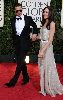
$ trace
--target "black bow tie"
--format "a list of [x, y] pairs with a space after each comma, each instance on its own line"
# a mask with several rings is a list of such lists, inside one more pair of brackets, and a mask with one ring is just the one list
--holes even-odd
[[22, 20], [22, 18], [20, 17], [15, 19], [20, 20], [18, 19]]

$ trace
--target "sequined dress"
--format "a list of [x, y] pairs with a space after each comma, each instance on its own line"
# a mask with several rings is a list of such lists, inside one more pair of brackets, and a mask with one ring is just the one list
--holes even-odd
[[[40, 93], [44, 95], [45, 97], [46, 95], [47, 94], [48, 94], [53, 97], [55, 97], [56, 94], [62, 95], [63, 93], [63, 86], [60, 81], [59, 78], [56, 66], [55, 59], [54, 58], [53, 47], [52, 42], [47, 49], [45, 53], [45, 55], [44, 59], [40, 58], [38, 58], [38, 63], [40, 78], [40, 89], [41, 87]], [[48, 42], [49, 32], [50, 31], [46, 28], [41, 28], [40, 31], [40, 35], [41, 39], [40, 44], [40, 49], [42, 49], [44, 45]]]

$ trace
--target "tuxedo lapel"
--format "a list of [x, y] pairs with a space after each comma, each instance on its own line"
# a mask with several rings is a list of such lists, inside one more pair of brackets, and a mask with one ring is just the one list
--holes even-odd
[[21, 34], [27, 33], [26, 32], [29, 25], [28, 22], [29, 24], [29, 22], [26, 15], [24, 15], [25, 26], [24, 27]]
[[26, 27], [28, 26], [28, 20], [26, 15], [24, 15], [24, 17], [25, 25], [23, 30], [27, 28]]
[[24, 15], [25, 25], [26, 27], [28, 24], [28, 20], [26, 15]]

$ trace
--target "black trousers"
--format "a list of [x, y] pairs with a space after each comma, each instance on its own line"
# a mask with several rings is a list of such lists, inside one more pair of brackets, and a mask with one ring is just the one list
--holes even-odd
[[22, 72], [23, 77], [23, 81], [24, 80], [28, 77], [27, 68], [25, 60], [25, 58], [27, 54], [27, 50], [24, 51], [19, 48], [20, 49], [16, 48], [16, 62], [17, 64], [15, 74], [13, 78], [10, 80], [13, 81], [15, 83], [16, 83], [19, 77], [21, 72]]
[[28, 51], [29, 51], [31, 45], [31, 41], [27, 40], [29, 39], [22, 38], [18, 36], [17, 37], [14, 47], [15, 47], [16, 57], [16, 61], [17, 65], [14, 77], [13, 76], [13, 80], [17, 81], [18, 78], [21, 72], [22, 72], [23, 77], [24, 81], [26, 77], [27, 78], [28, 77], [27, 68], [26, 64], [25, 59], [26, 56]]
[[27, 52], [17, 52], [16, 57], [17, 66], [16, 69], [17, 74], [20, 74], [21, 70], [22, 72], [23, 77], [25, 77], [26, 74], [27, 76], [27, 68], [25, 60], [25, 58], [27, 54]]

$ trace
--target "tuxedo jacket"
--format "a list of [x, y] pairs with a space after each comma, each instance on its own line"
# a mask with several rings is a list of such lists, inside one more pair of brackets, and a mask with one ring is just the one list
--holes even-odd
[[33, 21], [32, 17], [25, 15], [24, 14], [25, 25], [22, 31], [20, 36], [16, 35], [16, 29], [15, 25], [16, 21], [16, 16], [12, 19], [11, 23], [12, 29], [12, 34], [13, 42], [14, 46], [18, 49], [20, 48], [21, 51], [28, 51], [31, 44], [30, 33], [30, 26], [34, 27], [33, 28], [33, 34], [38, 34], [37, 27], [36, 23]]

